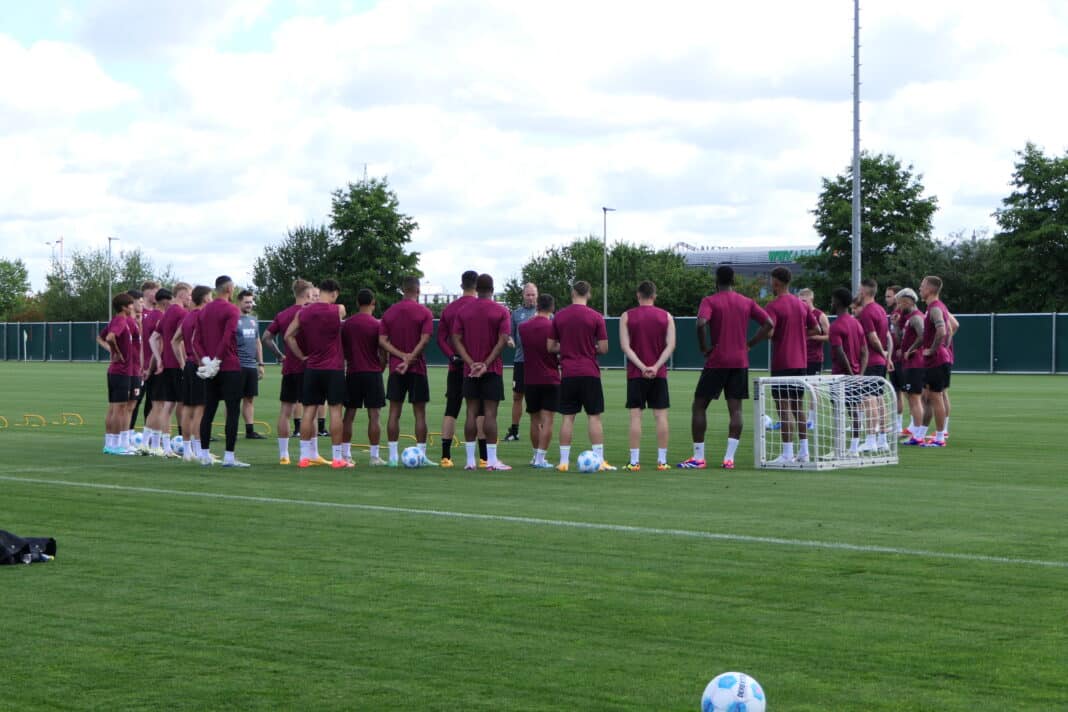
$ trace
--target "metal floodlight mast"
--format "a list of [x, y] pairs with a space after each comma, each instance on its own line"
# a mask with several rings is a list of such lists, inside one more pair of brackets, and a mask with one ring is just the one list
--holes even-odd
[[607, 212], [616, 210], [614, 208], [606, 207], [602, 207], [603, 215], [603, 316], [608, 317], [608, 288], [607, 265]]
[[859, 53], [860, 46], [859, 41], [859, 0], [854, 0], [854, 65], [853, 88], [853, 141], [852, 188], [852, 265], [851, 274], [852, 290], [854, 295], [859, 292], [861, 276], [861, 193], [860, 142], [860, 102], [859, 97], [860, 85], [859, 74], [860, 70]]

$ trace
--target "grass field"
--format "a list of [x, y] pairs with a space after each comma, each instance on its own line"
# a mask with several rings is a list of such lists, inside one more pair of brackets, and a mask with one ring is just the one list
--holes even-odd
[[[640, 473], [546, 474], [520, 465], [530, 457], [526, 444], [501, 444], [502, 459], [518, 467], [506, 474], [369, 469], [341, 472], [278, 467], [275, 440], [239, 441], [238, 455], [255, 466], [241, 472], [152, 459], [101, 456], [104, 376], [100, 365], [0, 363], [0, 453], [0, 527], [26, 536], [55, 535], [60, 554], [53, 564], [0, 568], [5, 612], [1, 635], [8, 661], [0, 709], [174, 709], [695, 710], [706, 681], [726, 670], [745, 670], [764, 684], [771, 710], [1068, 710], [1068, 472], [1063, 454], [1068, 378], [955, 375], [952, 444], [944, 450], [903, 450], [900, 466], [824, 473], [754, 471], [748, 430], [734, 471], [649, 471], [655, 450], [650, 436], [643, 445], [647, 469]], [[621, 465], [627, 453], [623, 374], [606, 374], [608, 456]], [[672, 461], [689, 456], [689, 397], [697, 374], [673, 373]], [[717, 402], [710, 409], [709, 460], [721, 457], [726, 410]], [[279, 376], [273, 371], [264, 383], [257, 417], [274, 424]], [[432, 430], [440, 424], [443, 372], [433, 372]], [[85, 426], [53, 425], [63, 411], [81, 413]], [[43, 415], [48, 426], [21, 426], [25, 412]]]

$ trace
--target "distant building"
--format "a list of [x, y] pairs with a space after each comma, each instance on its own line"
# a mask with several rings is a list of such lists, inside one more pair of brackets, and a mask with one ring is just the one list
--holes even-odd
[[748, 277], [766, 277], [774, 267], [784, 266], [790, 269], [796, 275], [803, 269], [797, 261], [797, 257], [817, 254], [817, 246], [789, 247], [748, 247], [742, 248], [720, 247], [706, 247], [702, 248], [681, 242], [674, 245], [673, 249], [682, 256], [687, 266], [712, 271], [720, 265], [727, 264], [733, 267], [736, 274]]

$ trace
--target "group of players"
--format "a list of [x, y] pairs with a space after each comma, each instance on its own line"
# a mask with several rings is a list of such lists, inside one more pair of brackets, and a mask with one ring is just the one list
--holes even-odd
[[[114, 317], [100, 340], [113, 354], [108, 375], [109, 404], [105, 453], [128, 454], [140, 391], [151, 388], [154, 405], [144, 431], [146, 451], [169, 453], [169, 419], [181, 403], [180, 428], [188, 436], [184, 459], [214, 464], [209, 448], [212, 422], [221, 401], [226, 407], [224, 466], [247, 467], [234, 454], [242, 398], [248, 408], [263, 372], [262, 348], [273, 351], [282, 364], [278, 440], [279, 464], [290, 465], [290, 434], [299, 433], [299, 467], [353, 468], [352, 441], [355, 415], [366, 408], [370, 466], [399, 466], [400, 424], [405, 398], [412, 407], [420, 466], [454, 468], [452, 449], [461, 408], [466, 408], [462, 429], [466, 469], [510, 470], [498, 455], [498, 409], [505, 396], [502, 353], [514, 346], [512, 421], [504, 440], [517, 440], [524, 402], [530, 419], [531, 467], [568, 471], [576, 414], [586, 412], [589, 441], [604, 470], [617, 469], [604, 459], [604, 396], [597, 357], [609, 351], [604, 317], [587, 305], [591, 285], [579, 280], [571, 287], [570, 304], [557, 311], [554, 297], [526, 284], [521, 307], [511, 312], [495, 301], [493, 277], [467, 270], [461, 277], [462, 295], [443, 309], [435, 341], [449, 361], [439, 461], [428, 458], [426, 406], [431, 397], [424, 352], [434, 335], [433, 314], [420, 301], [419, 279], [409, 276], [402, 283], [403, 297], [376, 319], [376, 294], [363, 288], [356, 295], [357, 313], [347, 316], [336, 280], [326, 279], [316, 286], [300, 278], [293, 283], [294, 304], [277, 314], [260, 339], [251, 316], [252, 293], [241, 292], [241, 310], [233, 304], [233, 281], [220, 276], [214, 288], [177, 283], [172, 293], [153, 283], [113, 299]], [[886, 449], [893, 424], [910, 445], [944, 446], [948, 428], [948, 391], [953, 335], [958, 325], [939, 298], [941, 279], [925, 276], [919, 291], [890, 287], [885, 295], [888, 312], [876, 303], [876, 282], [865, 279], [858, 296], [843, 288], [832, 294], [833, 324], [813, 303], [812, 290], [790, 291], [791, 272], [783, 266], [770, 272], [773, 299], [764, 307], [734, 291], [733, 268], [721, 265], [716, 272], [717, 291], [700, 302], [697, 319], [698, 346], [707, 357], [693, 396], [691, 414], [692, 456], [674, 467], [705, 469], [706, 411], [723, 394], [730, 421], [722, 468], [732, 469], [743, 426], [742, 400], [749, 398], [749, 349], [766, 338], [772, 340], [771, 375], [795, 377], [821, 373], [825, 343], [830, 345], [831, 374], [889, 377], [899, 393], [897, 422], [852, 443], [853, 453]], [[639, 471], [643, 410], [654, 411], [658, 470], [668, 470], [668, 362], [676, 346], [675, 319], [656, 305], [656, 286], [647, 280], [636, 287], [636, 305], [620, 317], [620, 346], [626, 358], [630, 458], [624, 470]], [[795, 388], [774, 390], [784, 462], [805, 462], [809, 457], [807, 433], [813, 422]], [[325, 404], [330, 413], [331, 459], [319, 455], [315, 417]], [[546, 460], [557, 414], [561, 415], [558, 464]], [[380, 411], [388, 402], [386, 458], [380, 455]], [[906, 397], [913, 422], [904, 429], [901, 412]], [[924, 438], [932, 418], [936, 428], [932, 438]], [[749, 320], [760, 327], [748, 338]], [[252, 325], [239, 324], [242, 310]], [[141, 300], [151, 305], [141, 317]]]

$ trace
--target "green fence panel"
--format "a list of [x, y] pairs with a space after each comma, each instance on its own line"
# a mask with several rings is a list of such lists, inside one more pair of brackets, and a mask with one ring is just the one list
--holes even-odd
[[1058, 314], [1055, 321], [1056, 331], [1055, 350], [1056, 360], [1056, 372], [1062, 373], [1068, 372], [1068, 314]]
[[23, 331], [27, 336], [24, 341], [24, 354], [27, 360], [40, 361], [47, 360], [47, 323], [29, 323], [23, 324]]
[[603, 368], [612, 368], [616, 369], [625, 367], [625, 357], [621, 349], [619, 338], [619, 333], [620, 317], [607, 317], [605, 321], [609, 347], [608, 353], [598, 356], [598, 363]]
[[67, 361], [71, 360], [71, 351], [72, 347], [71, 334], [71, 324], [62, 322], [51, 322], [46, 325], [47, 337], [47, 360]]
[[996, 315], [994, 323], [995, 359], [995, 370], [999, 372], [1022, 372], [1047, 373], [1051, 370], [1053, 355], [1053, 314], [1015, 314], [1013, 315]]
[[13, 323], [8, 325], [5, 331], [5, 358], [9, 360], [17, 360], [22, 358], [21, 353], [22, 344], [21, 325], [17, 323]]
[[[701, 353], [697, 342], [695, 317], [676, 317], [676, 349], [673, 356], [672, 368], [679, 369], [703, 369], [706, 357]], [[770, 347], [766, 342], [757, 345], [749, 351], [750, 369], [766, 370], [770, 362]], [[759, 330], [759, 326], [751, 321], [748, 326], [748, 336], [751, 337]]]
[[953, 352], [954, 356], [953, 371], [958, 372], [977, 372], [988, 373], [991, 369], [991, 337], [992, 315], [955, 315], [960, 326], [953, 340]]
[[8, 359], [7, 338], [8, 323], [4, 323], [0, 325], [0, 359], [6, 360]]
[[99, 349], [95, 342], [96, 335], [99, 333], [95, 322], [78, 322], [71, 324], [70, 341], [71, 345], [69, 359], [77, 361], [92, 361], [97, 359]]

